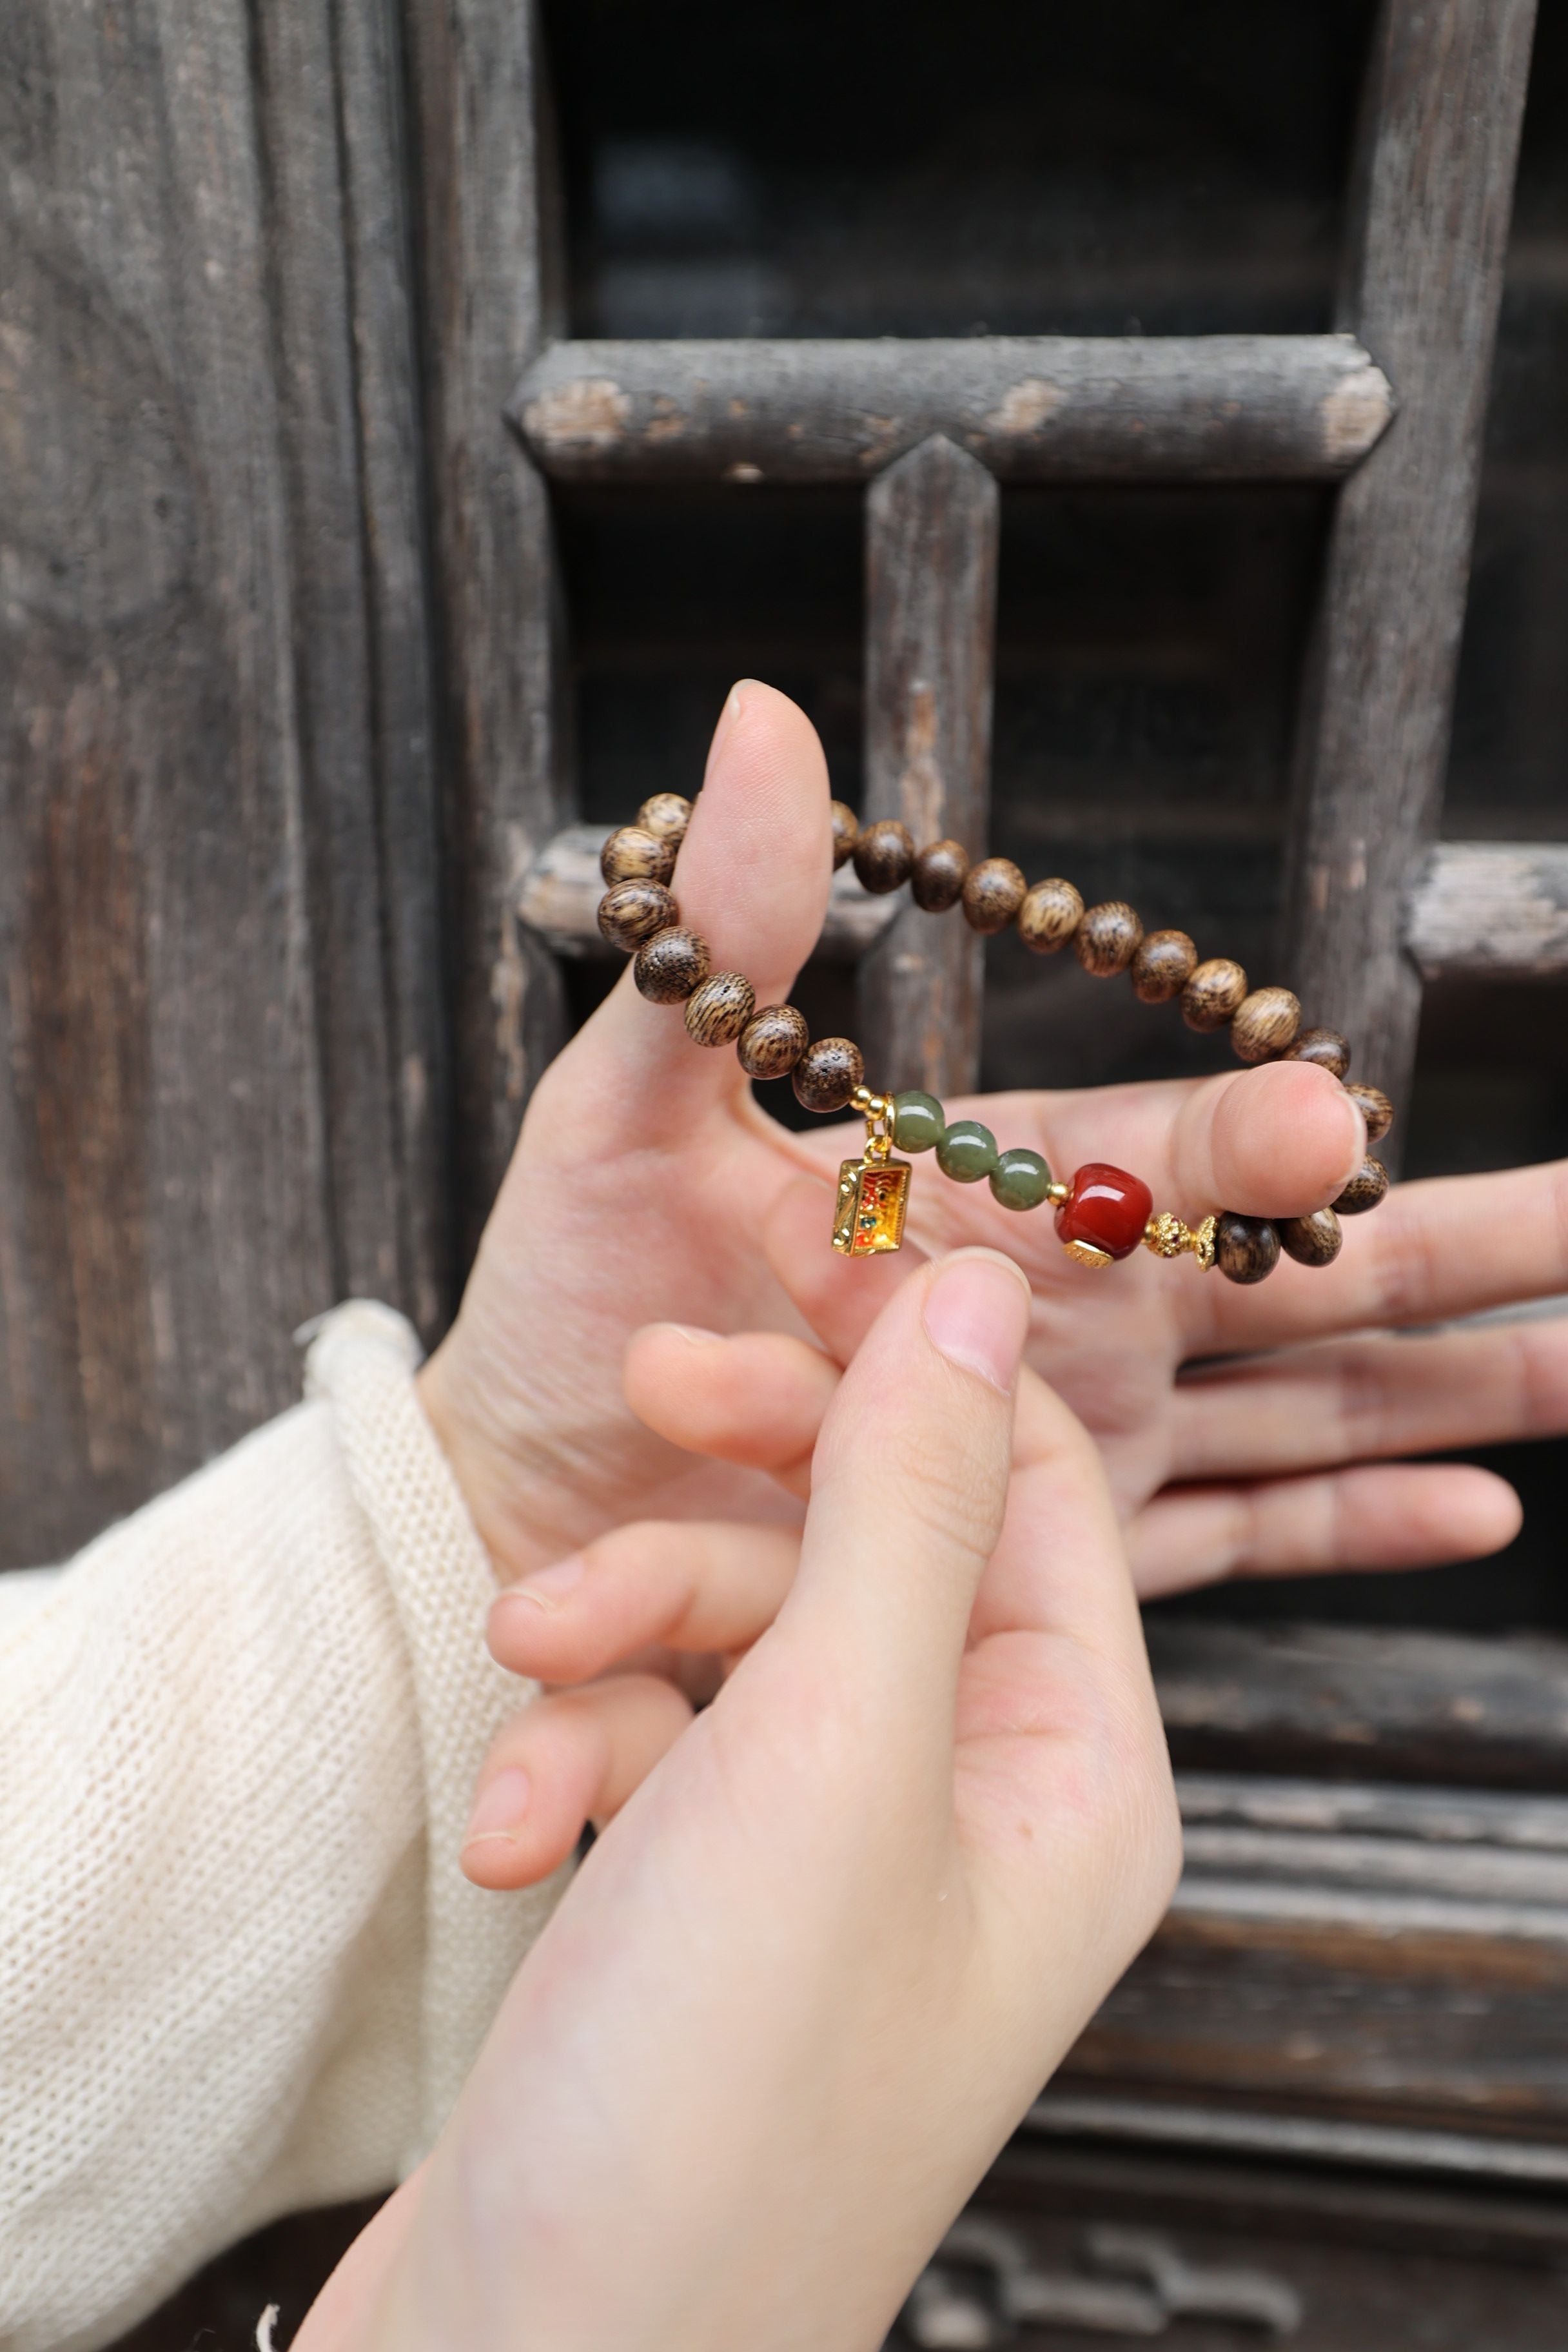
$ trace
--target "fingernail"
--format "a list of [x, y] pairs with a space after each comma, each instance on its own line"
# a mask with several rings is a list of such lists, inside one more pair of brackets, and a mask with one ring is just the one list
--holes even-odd
[[951, 1260], [940, 1269], [924, 1302], [923, 1321], [927, 1335], [939, 1351], [955, 1365], [979, 1375], [1005, 1393], [1012, 1391], [1028, 1328], [1030, 1295], [1025, 1276], [1010, 1261], [991, 1255], [965, 1254]]
[[582, 1583], [585, 1571], [585, 1559], [578, 1553], [543, 1569], [532, 1572], [510, 1589], [510, 1596], [528, 1600], [543, 1611], [553, 1611], [563, 1598]]
[[520, 1768], [506, 1768], [479, 1792], [463, 1842], [465, 1847], [482, 1840], [500, 1839], [515, 1843], [531, 1798], [531, 1782], [528, 1774]]
[[742, 678], [732, 685], [728, 694], [710, 747], [706, 770], [710, 770], [731, 731], [742, 714], [750, 689], [756, 682], [748, 678]]

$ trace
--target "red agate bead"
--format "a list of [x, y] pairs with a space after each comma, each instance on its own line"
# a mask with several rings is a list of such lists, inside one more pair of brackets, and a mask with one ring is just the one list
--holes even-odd
[[1124, 1259], [1139, 1245], [1152, 1211], [1152, 1191], [1141, 1180], [1110, 1164], [1091, 1162], [1079, 1169], [1072, 1179], [1069, 1196], [1056, 1211], [1056, 1232], [1065, 1244], [1080, 1244], [1112, 1259]]

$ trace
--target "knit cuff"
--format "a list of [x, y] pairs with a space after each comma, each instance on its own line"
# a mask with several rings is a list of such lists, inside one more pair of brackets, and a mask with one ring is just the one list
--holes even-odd
[[538, 1685], [506, 1674], [492, 1662], [484, 1644], [485, 1616], [497, 1587], [493, 1570], [451, 1470], [421, 1406], [414, 1380], [421, 1352], [416, 1334], [402, 1316], [374, 1302], [354, 1300], [321, 1318], [306, 1357], [306, 1394], [328, 1401], [353, 1494], [367, 1521], [397, 1608], [413, 1675], [426, 1790], [428, 1851], [423, 1994], [423, 2077], [419, 2143], [407, 2152], [405, 2171], [420, 2159], [446, 2120], [509, 1982], [564, 1888], [568, 1869], [536, 1888], [504, 1894], [477, 1888], [463, 1877], [458, 1858], [476, 1778], [497, 1730], [535, 1695]]

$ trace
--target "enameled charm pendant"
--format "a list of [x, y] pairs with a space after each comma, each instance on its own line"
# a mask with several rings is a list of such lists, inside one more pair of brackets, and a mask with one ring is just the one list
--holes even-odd
[[897, 1251], [902, 1243], [910, 1173], [910, 1163], [891, 1158], [895, 1109], [892, 1098], [874, 1094], [863, 1086], [856, 1089], [854, 1100], [867, 1120], [867, 1144], [862, 1157], [841, 1162], [832, 1241], [836, 1251], [854, 1258]]
[[910, 1163], [890, 1160], [877, 1161], [865, 1158], [841, 1162], [832, 1246], [842, 1255], [858, 1257], [896, 1251], [901, 1245], [906, 1214]]

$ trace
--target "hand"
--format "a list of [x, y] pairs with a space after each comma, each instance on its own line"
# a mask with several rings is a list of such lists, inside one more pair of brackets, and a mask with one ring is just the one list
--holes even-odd
[[[794, 1137], [762, 1112], [731, 1051], [695, 1048], [672, 1010], [645, 1003], [627, 975], [540, 1081], [455, 1328], [421, 1376], [424, 1400], [503, 1579], [516, 1579], [627, 1520], [791, 1517], [745, 1445], [700, 1444], [726, 1463], [699, 1462], [630, 1412], [621, 1397], [621, 1357], [634, 1329], [665, 1317], [723, 1331], [800, 1331], [797, 1300], [842, 1361], [895, 1269], [847, 1266], [827, 1249], [828, 1179], [844, 1131]], [[1252, 1304], [1187, 1265], [1135, 1264], [1100, 1278], [1075, 1268], [1056, 1245], [1047, 1212], [1022, 1218], [921, 1170], [912, 1232], [928, 1248], [970, 1239], [1006, 1248], [1025, 1263], [1039, 1288], [1034, 1353], [1107, 1444], [1121, 1506], [1134, 1517], [1173, 1474], [1253, 1480], [1269, 1459], [1249, 1435], [1232, 1464], [1224, 1450], [1230, 1415], [1216, 1415], [1200, 1454], [1184, 1444], [1194, 1411], [1173, 1391], [1176, 1370], [1193, 1348], [1219, 1344], [1221, 1325], [1254, 1330]], [[981, 1108], [1007, 1140], [1042, 1139], [1058, 1167], [1101, 1155], [1143, 1173], [1161, 1201], [1194, 1217], [1220, 1204], [1261, 1213], [1300, 1213], [1332, 1196], [1364, 1149], [1359, 1114], [1324, 1071], [1282, 1063], [1202, 1082], [1013, 1099]], [[675, 881], [685, 918], [710, 939], [716, 964], [743, 965], [763, 1001], [783, 997], [820, 929], [832, 868], [826, 772], [815, 732], [785, 698], [751, 682], [727, 701]], [[1188, 1517], [1182, 1544], [1160, 1550], [1165, 1581], [1198, 1580], [1226, 1552], [1247, 1566], [1246, 1545]], [[1364, 1244], [1354, 1231], [1341, 1265], [1324, 1276], [1286, 1265], [1266, 1287], [1282, 1306], [1314, 1291], [1331, 1317]], [[1468, 1513], [1445, 1507], [1432, 1558], [1496, 1543], [1503, 1503], [1478, 1506], [1472, 1482]], [[1353, 1523], [1373, 1539], [1389, 1515], [1363, 1505]], [[1269, 1565], [1293, 1565], [1288, 1537], [1275, 1539]]]
[[1089, 2014], [1157, 1923], [1178, 1867], [1179, 1839], [1168, 1766], [1114, 1512], [1095, 1450], [1070, 1414], [1037, 1381], [1019, 1409], [1009, 1486], [1009, 1423], [1029, 1299], [1016, 1269], [985, 1253], [921, 1269], [888, 1301], [826, 1408], [795, 1578], [772, 1625], [599, 1841], [521, 1972], [435, 2157], [363, 2238], [301, 2331], [300, 2352], [506, 2352], [604, 2344], [623, 2351], [872, 2352], [927, 2253]]
[[[1558, 1434], [1568, 1427], [1568, 1318], [1559, 1315], [1468, 1324], [1458, 1319], [1558, 1297], [1568, 1288], [1568, 1163], [1398, 1186], [1373, 1216], [1347, 1222], [1343, 1253], [1329, 1271], [1282, 1263], [1266, 1285], [1242, 1290], [1187, 1265], [1137, 1261], [1101, 1277], [1067, 1261], [1042, 1217], [1011, 1217], [939, 1178], [921, 1188], [919, 1241], [936, 1251], [990, 1237], [1000, 1220], [1034, 1288], [1029, 1361], [1059, 1391], [1100, 1444], [1127, 1534], [1138, 1590], [1147, 1599], [1226, 1576], [1414, 1567], [1483, 1556], [1510, 1540], [1521, 1524], [1517, 1499], [1503, 1479], [1469, 1465], [1403, 1463], [1387, 1457]], [[771, 1260], [823, 1345], [780, 1334], [731, 1339], [668, 1327], [638, 1334], [627, 1358], [626, 1396], [648, 1424], [691, 1451], [762, 1468], [797, 1489], [837, 1373], [899, 1274], [889, 1259], [848, 1266], [808, 1246], [820, 1223], [819, 1192], [798, 1184], [779, 1199], [764, 1234]], [[1220, 1164], [1243, 1158], [1243, 1145], [1223, 1130], [1263, 1098], [1224, 1079], [1217, 1105], [1185, 1084], [993, 1098], [956, 1107], [1070, 1167], [1089, 1157], [1112, 1157], [1147, 1175], [1158, 1200], [1184, 1197], [1186, 1129], [1206, 1112], [1205, 1143]], [[590, 1556], [626, 1579], [634, 1555], [656, 1564], [672, 1532], [621, 1530]], [[1258, 1159], [1251, 1169], [1255, 1202], [1276, 1181]]]

